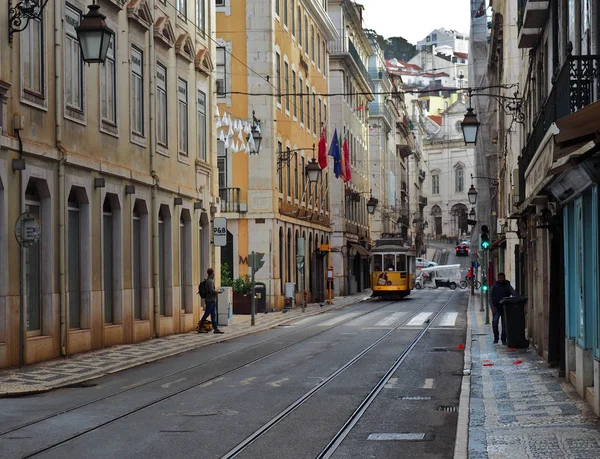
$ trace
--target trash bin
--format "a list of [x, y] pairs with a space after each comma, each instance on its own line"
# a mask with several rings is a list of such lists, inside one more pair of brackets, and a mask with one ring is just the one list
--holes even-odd
[[504, 310], [506, 321], [507, 346], [514, 348], [527, 348], [529, 345], [529, 341], [525, 336], [525, 312], [524, 307], [528, 300], [528, 297], [512, 297], [501, 300], [500, 303], [504, 306]]
[[255, 282], [255, 301], [256, 313], [267, 313], [266, 300], [266, 284], [261, 282]]

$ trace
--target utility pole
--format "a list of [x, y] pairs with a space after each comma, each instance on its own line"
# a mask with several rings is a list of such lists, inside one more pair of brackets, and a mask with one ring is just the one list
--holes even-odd
[[256, 269], [255, 262], [256, 264], [255, 257], [255, 252], [252, 250], [250, 259], [251, 271], [251, 326], [255, 326], [255, 273]]

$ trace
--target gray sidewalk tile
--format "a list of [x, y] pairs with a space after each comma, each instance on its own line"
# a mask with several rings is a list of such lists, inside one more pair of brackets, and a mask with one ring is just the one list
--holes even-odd
[[509, 350], [506, 346], [493, 344], [491, 324], [485, 325], [485, 314], [479, 311], [479, 301], [470, 303], [469, 315], [472, 340], [471, 347], [471, 381], [469, 435], [468, 449], [470, 459], [500, 459], [595, 458], [600, 457], [600, 422], [587, 403], [580, 398], [572, 386], [557, 377], [557, 372], [547, 367], [532, 347], [526, 350]]

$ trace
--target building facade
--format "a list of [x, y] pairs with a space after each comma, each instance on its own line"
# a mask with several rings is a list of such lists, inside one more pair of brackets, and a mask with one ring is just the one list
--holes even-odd
[[[305, 168], [317, 154], [316, 146], [324, 134], [330, 140], [329, 121], [332, 102], [327, 98], [331, 76], [329, 65], [328, 43], [336, 39], [337, 32], [326, 10], [327, 3], [315, 0], [250, 0], [234, 3], [227, 0], [217, 7], [217, 77], [219, 81], [218, 102], [220, 117], [217, 131], [220, 204], [222, 213], [228, 220], [228, 245], [221, 250], [221, 261], [228, 264], [234, 278], [249, 274], [248, 256], [252, 251], [264, 254], [264, 265], [256, 271], [256, 281], [265, 283], [269, 308], [284, 308], [285, 284], [293, 284], [292, 298], [297, 302], [302, 301], [302, 291], [306, 292], [306, 301], [322, 301], [325, 297], [325, 274], [328, 252], [319, 249], [329, 243], [331, 230], [330, 196], [331, 172], [326, 168], [317, 183], [309, 183]], [[253, 152], [247, 141], [254, 118], [260, 121], [262, 139], [259, 153]], [[297, 255], [302, 254], [303, 246], [305, 255], [304, 267], [297, 269]]]
[[[497, 269], [513, 265], [518, 292], [527, 297], [527, 334], [539, 354], [552, 365], [558, 366], [560, 374], [573, 384], [582, 398], [591, 404], [596, 413], [600, 415], [600, 300], [598, 214], [598, 170], [600, 146], [597, 127], [600, 117], [600, 89], [597, 76], [600, 50], [599, 17], [600, 6], [597, 0], [544, 2], [523, 0], [518, 2], [494, 2], [491, 42], [496, 46], [489, 52], [489, 81], [498, 81], [498, 63], [508, 56], [520, 56], [518, 75], [519, 80], [518, 109], [503, 116], [498, 120], [499, 136], [507, 147], [506, 156], [501, 155], [499, 170], [499, 209], [501, 219], [497, 221], [498, 254], [494, 263]], [[508, 34], [508, 23], [518, 25], [516, 34]], [[517, 126], [517, 135], [513, 134], [513, 126]], [[515, 150], [515, 136], [519, 142]]]
[[[346, 181], [331, 176], [330, 188], [333, 231], [330, 246], [337, 251], [330, 253], [335, 276], [334, 289], [336, 295], [345, 295], [354, 293], [368, 287], [368, 261], [371, 238], [369, 231], [369, 218], [366, 206], [370, 192], [369, 123], [368, 104], [373, 101], [373, 84], [368, 71], [368, 58], [373, 54], [369, 40], [362, 27], [362, 6], [348, 0], [330, 0], [328, 13], [338, 33], [338, 38], [330, 43], [329, 89], [335, 96], [330, 97], [330, 133], [337, 132], [348, 146], [350, 161], [351, 180]], [[329, 163], [330, 175], [333, 176], [334, 164]]]
[[[0, 367], [19, 365], [21, 348], [25, 364], [117, 344], [132, 343], [158, 336], [193, 330], [201, 312], [195, 285], [209, 266], [216, 266], [211, 247], [211, 221], [217, 210], [212, 204], [216, 195], [213, 70], [215, 47], [210, 38], [215, 26], [213, 3], [200, 1], [174, 4], [152, 0], [100, 1], [100, 7], [113, 34], [105, 64], [83, 65], [75, 30], [88, 5], [77, 1], [67, 3], [50, 0], [38, 21], [33, 19], [21, 33], [2, 26], [0, 34], [0, 261], [3, 268], [0, 272]], [[33, 213], [42, 227], [38, 242], [22, 251], [12, 233], [18, 216], [25, 212]], [[0, 11], [1, 24], [8, 24], [7, 9]], [[21, 303], [24, 316], [24, 327], [19, 322]]]

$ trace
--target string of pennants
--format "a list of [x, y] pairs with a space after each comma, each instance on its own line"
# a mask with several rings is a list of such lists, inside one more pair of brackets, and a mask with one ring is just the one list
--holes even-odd
[[[217, 139], [223, 142], [226, 149], [230, 149], [234, 154], [242, 151], [247, 154], [255, 150], [255, 144], [253, 136], [251, 135], [251, 124], [247, 121], [234, 118], [229, 114], [224, 111], [221, 118], [218, 105], [215, 112], [217, 119], [216, 123], [217, 135]], [[260, 127], [256, 125], [256, 128], [260, 131]]]

